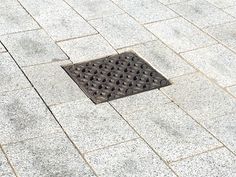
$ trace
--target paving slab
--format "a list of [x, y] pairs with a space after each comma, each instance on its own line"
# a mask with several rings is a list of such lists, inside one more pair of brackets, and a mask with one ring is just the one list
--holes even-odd
[[226, 89], [236, 97], [236, 85], [234, 86], [229, 87]]
[[68, 5], [62, 0], [35, 0], [33, 4], [31, 0], [20, 0], [20, 1], [23, 5], [32, 15], [47, 32], [53, 39], [57, 41], [60, 40], [64, 40], [70, 38], [80, 37], [88, 35], [97, 33], [87, 22]]
[[50, 112], [47, 108], [33, 89], [25, 89], [16, 91], [9, 92], [5, 92], [0, 94], [0, 142], [1, 144], [5, 144], [22, 140], [50, 134], [56, 132], [61, 131], [61, 129]]
[[62, 104], [51, 107], [54, 114], [64, 129], [69, 135], [72, 140], [76, 145], [83, 153], [96, 149], [122, 142], [132, 139], [137, 138], [136, 134], [120, 116], [109, 104], [105, 103], [96, 105], [90, 100], [85, 99], [85, 100], [76, 101]]
[[141, 25], [128, 15], [124, 14], [125, 15], [116, 15], [116, 16], [101, 18], [103, 19], [91, 20], [90, 22], [109, 43], [115, 48], [120, 48], [145, 42], [156, 39], [156, 38]]
[[38, 30], [34, 31], [30, 31], [22, 33], [13, 34], [6, 36], [2, 37], [2, 39], [1, 39], [3, 43], [19, 65], [22, 66], [26, 66], [35, 65], [39, 64], [52, 62], [57, 61], [67, 60], [68, 58], [63, 52], [43, 30]]
[[213, 117], [222, 116], [227, 114], [231, 112], [235, 112], [236, 102], [235, 98], [230, 95], [210, 81], [204, 76], [198, 73], [182, 76], [171, 80], [173, 85], [160, 89], [164, 92], [172, 99], [182, 108], [190, 114], [195, 119], [201, 122], [203, 120], [208, 119]]
[[174, 161], [194, 155], [217, 147], [222, 146], [222, 144], [220, 143], [189, 116], [185, 113], [177, 106], [173, 103], [167, 104], [161, 104], [158, 106], [149, 106], [149, 108], [129, 114], [121, 114], [136, 130], [156, 151], [162, 158], [168, 162]]
[[236, 6], [236, 0], [206, 0], [209, 2], [213, 4], [219, 8], [226, 8], [232, 6]]
[[116, 52], [105, 39], [103, 39], [101, 35], [94, 35], [86, 37], [60, 42], [58, 44], [62, 49], [62, 50], [66, 52], [72, 62], [76, 63], [80, 62], [84, 62], [90, 60], [101, 58], [106, 56], [116, 54]]
[[162, 4], [158, 1], [154, 0], [138, 0], [140, 1], [134, 0], [113, 0], [116, 4], [129, 14], [135, 18], [136, 20], [143, 24], [144, 23], [148, 23], [163, 20], [171, 18], [177, 17], [178, 15], [168, 8]]
[[3, 147], [6, 152], [16, 171], [19, 176], [30, 177], [34, 176], [35, 177], [64, 176], [62, 177], [96, 177], [81, 157], [78, 152], [64, 134], [52, 134], [54, 135], [46, 136], [21, 142], [7, 145]]
[[2, 151], [1, 150], [0, 148], [0, 177], [15, 177], [15, 176], [8, 162], [7, 161], [7, 160], [4, 155]]
[[232, 6], [234, 7], [231, 7], [224, 9], [224, 11], [230, 14], [235, 17], [236, 17], [236, 6]]
[[236, 84], [236, 54], [231, 51], [220, 44], [216, 45], [188, 52], [181, 54], [186, 60], [200, 70], [209, 77], [214, 80], [220, 85], [224, 87]]
[[215, 38], [235, 52], [236, 52], [236, 36], [235, 38], [236, 30], [236, 22], [232, 22], [234, 23], [229, 23], [221, 25], [219, 25], [211, 27], [204, 29], [206, 32]]
[[130, 177], [138, 177], [142, 176], [155, 177], [174, 177], [176, 176], [164, 163], [143, 141], [138, 139], [139, 140], [132, 141], [107, 148], [108, 149], [103, 149], [86, 154], [85, 157], [91, 165], [95, 170], [98, 176], [115, 177], [125, 176]]
[[161, 40], [166, 44], [177, 52], [181, 52], [191, 50], [209, 45], [217, 43], [215, 40], [200, 30], [184, 19], [180, 17], [181, 18], [177, 18], [159, 22], [146, 25], [147, 28]]
[[149, 64], [161, 73], [167, 78], [169, 79], [170, 78], [179, 76], [185, 74], [194, 72], [195, 70], [188, 64], [178, 55], [173, 51], [170, 49], [160, 41], [156, 40], [135, 46], [133, 46], [118, 50], [119, 53], [126, 51], [132, 51], [136, 53], [141, 57], [146, 60]]
[[5, 47], [1, 44], [1, 40], [0, 42], [0, 54], [2, 52], [6, 52], [6, 51]]
[[102, 18], [108, 16], [117, 15], [115, 14], [120, 14], [124, 13], [120, 8], [115, 5], [112, 1], [108, 0], [79, 0], [81, 1], [73, 0], [66, 0], [73, 8], [87, 20], [95, 19], [98, 18]]
[[232, 17], [216, 7], [210, 3], [204, 0], [191, 0], [189, 1], [188, 1], [171, 5], [169, 5], [169, 7], [190, 21], [199, 27], [202, 28], [224, 23], [235, 20], [236, 19]]
[[66, 73], [61, 66], [63, 66], [71, 63], [67, 61], [62, 61], [64, 62], [58, 62], [47, 64], [38, 65], [29, 67], [24, 67], [23, 69], [29, 79], [34, 86], [37, 90], [48, 106], [59, 104], [66, 102], [83, 99], [87, 98], [85, 94], [83, 92]]
[[225, 145], [232, 151], [236, 154], [236, 117], [236, 113], [232, 113], [234, 114], [230, 114], [223, 116], [213, 118], [202, 121], [202, 124], [216, 137]]
[[195, 177], [235, 177], [236, 175], [236, 156], [235, 156], [225, 148], [221, 148], [221, 149], [216, 150], [201, 154], [201, 155], [197, 156], [178, 162], [172, 164], [171, 167], [176, 171], [179, 176], [184, 177], [190, 177], [188, 176]]
[[0, 5], [0, 36], [6, 34], [12, 33], [29, 30], [35, 29], [39, 28], [39, 27], [32, 17], [24, 10], [18, 2], [19, 1], [9, 1], [4, 0], [4, 2], [1, 2]]
[[166, 97], [163, 93], [156, 89], [154, 90], [148, 91], [130, 96], [122, 98], [116, 100], [110, 101], [111, 105], [122, 115], [124, 115], [142, 110], [144, 109], [144, 110], [150, 107], [150, 106], [154, 107], [158, 107], [159, 105], [171, 102], [171, 100]]
[[30, 83], [28, 81], [16, 64], [9, 54], [7, 53], [0, 53], [0, 92], [9, 91], [10, 91], [23, 88], [31, 87]]

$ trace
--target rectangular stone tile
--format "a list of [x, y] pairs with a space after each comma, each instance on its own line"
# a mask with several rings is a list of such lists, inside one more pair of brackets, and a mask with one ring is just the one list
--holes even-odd
[[204, 76], [198, 73], [182, 76], [171, 80], [173, 85], [160, 89], [164, 92], [178, 104], [182, 108], [186, 111], [197, 120], [199, 121], [227, 114], [231, 112], [236, 112], [235, 108], [236, 106], [236, 101], [233, 97], [217, 86], [211, 82]]
[[205, 151], [216, 147], [223, 146], [215, 138], [208, 133], [188, 115], [182, 111], [179, 107], [172, 103], [167, 104], [161, 104], [155, 107], [151, 106], [146, 109], [141, 111], [137, 111], [131, 114], [122, 114], [123, 116], [136, 130], [156, 151], [163, 159], [169, 162], [188, 157]]
[[8, 53], [0, 53], [0, 92], [9, 91], [24, 88], [31, 87], [30, 83], [28, 81], [21, 71], [15, 63], [14, 61]]
[[236, 84], [236, 54], [231, 51], [220, 44], [216, 45], [188, 52], [181, 54], [188, 62], [193, 64], [193, 65], [204, 73], [209, 77], [216, 81], [218, 84], [224, 87]]
[[138, 21], [141, 23], [147, 23], [156, 21], [163, 20], [171, 18], [177, 17], [178, 15], [165, 6], [160, 3], [159, 1], [153, 0], [114, 0], [115, 3], [125, 11], [132, 16]]
[[144, 176], [147, 177], [177, 177], [164, 163], [143, 141], [138, 139], [136, 140], [124, 143], [104, 149], [98, 150], [85, 155], [85, 157], [91, 165], [95, 170], [98, 176], [115, 177], [127, 176], [138, 177]]
[[0, 94], [0, 142], [1, 144], [5, 144], [31, 138], [40, 136], [45, 135], [56, 132], [61, 131], [61, 129], [50, 112], [36, 93], [33, 89], [24, 89], [16, 91], [9, 92], [5, 92]]
[[33, 4], [31, 0], [20, 0], [20, 1], [23, 5], [32, 15], [47, 32], [55, 41], [84, 36], [97, 33], [87, 22], [68, 5], [63, 1], [61, 0], [34, 0]]
[[113, 47], [118, 48], [126, 47], [132, 45], [149, 41], [155, 39], [155, 37], [136, 21], [126, 14], [122, 15], [118, 15], [110, 17], [106, 17], [102, 19], [99, 19], [90, 21], [90, 22], [100, 33], [104, 38], [108, 40], [108, 41]]
[[206, 34], [201, 31], [196, 27], [182, 18], [174, 18], [176, 19], [172, 19], [146, 25], [147, 28], [161, 40], [166, 44], [177, 52], [181, 52], [198, 48], [212, 44], [217, 43], [216, 41]]
[[124, 12], [113, 3], [109, 0], [78, 0], [80, 1], [74, 0], [66, 0], [74, 9], [86, 19], [89, 20], [97, 18], [100, 18], [108, 16], [112, 16], [112, 15], [124, 13]]
[[231, 21], [235, 20], [234, 18], [227, 14], [222, 11], [213, 5], [206, 1], [202, 0], [191, 0], [189, 1], [171, 5], [169, 7], [184, 17], [189, 20], [196, 25], [202, 28], [219, 24], [222, 24]]
[[143, 92], [143, 93], [133, 95], [119, 99], [111, 101], [110, 102], [113, 107], [122, 115], [124, 115], [139, 111], [144, 109], [144, 110], [149, 108], [150, 106], [156, 108], [154, 107], [158, 107], [159, 105], [171, 102], [171, 100], [166, 97], [163, 93], [156, 89], [155, 90]]
[[51, 107], [54, 114], [64, 129], [69, 135], [72, 140], [76, 145], [83, 153], [96, 149], [115, 144], [121, 142], [129, 140], [138, 137], [135, 133], [128, 125], [110, 105], [106, 103], [96, 105], [90, 100], [85, 99], [85, 100], [76, 101], [55, 106]]
[[167, 78], [170, 78], [179, 76], [188, 73], [194, 72], [195, 70], [189, 65], [179, 56], [165, 45], [161, 42], [158, 39], [157, 41], [153, 41], [135, 46], [130, 47], [119, 50], [118, 51], [119, 53], [125, 51], [133, 51], [138, 54], [138, 55], [144, 59]]
[[52, 135], [46, 136], [17, 143], [7, 145], [3, 147], [19, 176], [26, 177], [54, 177], [58, 176], [69, 177], [96, 177], [81, 157], [78, 152], [64, 134], [54, 134]]
[[40, 28], [39, 27], [37, 24], [30, 16], [21, 6], [17, 1], [7, 1], [5, 0], [3, 3], [1, 0], [0, 5], [0, 36], [5, 34], [34, 29]]
[[88, 60], [101, 58], [106, 56], [116, 54], [116, 51], [110, 46], [108, 42], [99, 35], [93, 35], [91, 36], [85, 37], [71, 40], [58, 43], [58, 45], [63, 49], [61, 50], [65, 51], [70, 58], [71, 61], [75, 63], [80, 62], [88, 61]]
[[234, 23], [229, 23], [215, 26], [204, 29], [206, 32], [221, 42], [228, 47], [236, 52], [236, 36], [235, 38], [236, 30], [236, 22], [232, 22]]
[[236, 6], [236, 0], [206, 0], [209, 2], [213, 4], [219, 8], [226, 8], [230, 6]]
[[171, 165], [174, 170], [179, 176], [184, 177], [235, 177], [236, 175], [236, 157], [230, 152], [226, 149], [222, 148], [206, 153], [178, 162], [175, 163]]
[[236, 6], [232, 6], [234, 7], [231, 7], [224, 9], [224, 11], [230, 14], [235, 17], [236, 17]]
[[229, 87], [226, 89], [231, 93], [236, 97], [236, 84], [235, 86]]
[[46, 63], [68, 59], [68, 58], [62, 51], [47, 35], [43, 30], [38, 30], [36, 31], [30, 31], [22, 33], [13, 34], [6, 36], [2, 37], [2, 41], [14, 58], [20, 66], [26, 66], [39, 64]]
[[0, 148], [0, 177], [15, 177], [15, 176], [10, 166], [7, 161], [7, 160], [1, 150]]
[[83, 92], [66, 73], [61, 66], [64, 65], [71, 63], [66, 61], [64, 62], [59, 62], [47, 64], [38, 65], [29, 67], [24, 67], [23, 69], [29, 79], [42, 97], [46, 103], [46, 104], [50, 106], [56, 104], [58, 104], [71, 101], [83, 99], [87, 98], [85, 94]]
[[6, 50], [2, 44], [1, 45], [1, 40], [0, 42], [0, 53], [3, 52], [7, 51]]
[[230, 114], [223, 116], [213, 118], [204, 120], [201, 122], [209, 131], [223, 143], [235, 153], [236, 153], [236, 113], [232, 113], [234, 114]]

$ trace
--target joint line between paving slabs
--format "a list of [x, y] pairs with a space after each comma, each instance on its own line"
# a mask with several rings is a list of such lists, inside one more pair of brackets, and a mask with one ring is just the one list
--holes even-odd
[[112, 104], [108, 102], [110, 105], [122, 118], [133, 130], [148, 146], [160, 159], [177, 177], [179, 177], [175, 171], [173, 170], [171, 166], [169, 166], [168, 162], [163, 159], [158, 153], [159, 152], [155, 151], [153, 147], [139, 134], [133, 126], [131, 126], [131, 125], [122, 115], [122, 113], [121, 115]]

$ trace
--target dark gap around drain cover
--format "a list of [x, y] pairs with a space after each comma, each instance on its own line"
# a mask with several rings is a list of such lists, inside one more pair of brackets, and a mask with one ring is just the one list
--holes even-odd
[[144, 60], [134, 53], [129, 52], [125, 52], [125, 53], [98, 59], [86, 62], [80, 63], [64, 66], [62, 66], [67, 73], [89, 98], [96, 104], [109, 101], [128, 96], [132, 95], [146, 91], [156, 89], [170, 85], [169, 81]]

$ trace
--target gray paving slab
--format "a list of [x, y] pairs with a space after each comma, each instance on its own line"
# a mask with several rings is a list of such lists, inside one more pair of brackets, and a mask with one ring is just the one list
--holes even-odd
[[7, 160], [4, 155], [2, 151], [1, 150], [0, 148], [0, 177], [15, 177], [15, 176], [8, 162], [7, 161]]
[[193, 157], [173, 164], [171, 166], [177, 173], [179, 176], [184, 177], [190, 177], [188, 176], [195, 177], [235, 177], [236, 175], [236, 157], [225, 148], [221, 148], [221, 149], [216, 150]]
[[54, 135], [46, 136], [21, 142], [7, 145], [3, 147], [6, 152], [16, 171], [19, 176], [26, 177], [53, 177], [57, 176], [70, 177], [96, 177], [81, 157], [78, 152], [64, 134], [52, 134]]
[[234, 86], [229, 87], [226, 89], [236, 97], [236, 85]]
[[234, 98], [223, 90], [211, 82], [204, 76], [198, 73], [182, 76], [171, 80], [173, 85], [160, 89], [164, 92], [178, 104], [182, 108], [186, 111], [197, 120], [201, 122], [203, 120], [208, 119], [213, 117], [222, 116], [231, 112], [235, 112], [236, 102], [235, 98]]
[[101, 18], [103, 19], [91, 20], [90, 22], [99, 32], [114, 48], [120, 48], [149, 41], [154, 39], [156, 38], [141, 25], [128, 15], [124, 14], [125, 15], [116, 15], [116, 16]]
[[23, 88], [31, 87], [30, 83], [28, 81], [16, 64], [9, 54], [7, 53], [0, 53], [0, 92], [9, 91], [10, 91]]
[[4, 0], [4, 3], [2, 0], [0, 3], [0, 36], [5, 34], [14, 33], [16, 32], [30, 30], [39, 28], [39, 27], [32, 17], [24, 10], [18, 2], [18, 1], [9, 1]]
[[65, 60], [69, 58], [62, 52], [62, 51], [53, 41], [43, 30], [38, 30], [34, 31], [30, 31], [22, 33], [13, 34], [2, 37], [1, 39], [3, 43], [19, 65], [22, 66], [27, 66], [34, 65], [51, 62]]
[[215, 38], [235, 52], [236, 52], [236, 40], [235, 36], [236, 30], [236, 22], [232, 22], [234, 23], [229, 23], [221, 25], [219, 25], [211, 27], [204, 29], [205, 31]]
[[121, 114], [124, 115], [142, 110], [148, 109], [150, 107], [158, 107], [159, 105], [171, 102], [171, 100], [166, 97], [163, 93], [156, 89], [154, 90], [145, 92], [137, 94], [119, 99], [111, 101], [110, 102], [113, 107]]
[[1, 45], [1, 40], [0, 42], [0, 53], [3, 52], [7, 51], [6, 50], [2, 44]]
[[73, 8], [87, 20], [95, 19], [98, 18], [102, 18], [107, 16], [111, 16], [116, 14], [120, 14], [125, 13], [113, 3], [109, 0], [79, 0], [81, 1], [73, 0], [66, 0]]
[[192, 0], [188, 1], [171, 5], [169, 5], [169, 7], [184, 17], [189, 20], [196, 25], [202, 28], [219, 24], [222, 24], [230, 21], [234, 21], [235, 19], [221, 10], [216, 7], [210, 3], [204, 0]]
[[178, 15], [168, 8], [162, 4], [158, 1], [154, 0], [138, 0], [140, 1], [134, 0], [113, 0], [116, 4], [129, 14], [132, 16], [138, 21], [143, 24], [144, 23], [148, 23], [171, 18], [177, 17]]
[[136, 53], [150, 64], [159, 72], [167, 78], [170, 78], [179, 76], [185, 74], [194, 72], [195, 70], [188, 64], [179, 56], [165, 45], [161, 42], [158, 39], [157, 41], [153, 41], [135, 46], [129, 47], [119, 50], [117, 51], [120, 53], [126, 51], [132, 51]]
[[202, 124], [216, 137], [223, 143], [232, 151], [236, 154], [236, 117], [236, 113], [232, 113], [234, 114], [230, 114], [223, 116], [213, 118], [202, 121]]
[[57, 41], [60, 40], [64, 40], [70, 38], [80, 37], [88, 35], [97, 33], [87, 22], [68, 5], [62, 0], [35, 0], [33, 4], [31, 0], [20, 0], [20, 1], [23, 5], [32, 15], [47, 32], [53, 39]]
[[164, 163], [143, 141], [138, 139], [139, 140], [132, 141], [107, 148], [108, 149], [103, 149], [86, 154], [85, 157], [98, 174], [98, 176], [115, 177], [119, 177], [123, 176], [130, 177], [138, 177], [142, 176], [155, 177], [174, 177], [176, 176]]
[[63, 69], [61, 66], [62, 66], [70, 64], [72, 63], [68, 61], [64, 61], [60, 62], [56, 62], [48, 64], [45, 64], [28, 67], [24, 67], [23, 69], [25, 73], [31, 82], [37, 90], [48, 106], [59, 104], [66, 102], [83, 99], [87, 98], [85, 94], [83, 92], [75, 83]]
[[174, 161], [194, 155], [214, 148], [222, 146], [222, 144], [220, 143], [189, 116], [185, 113], [177, 106], [173, 103], [167, 104], [161, 104], [155, 107], [151, 106], [149, 108], [129, 114], [121, 114], [152, 147], [162, 158], [168, 162]]
[[159, 22], [146, 25], [147, 28], [161, 40], [166, 44], [177, 52], [181, 52], [191, 50], [209, 45], [217, 43], [217, 41], [216, 41], [212, 38], [184, 19], [180, 17], [181, 18], [177, 18]]
[[36, 137], [56, 132], [61, 131], [61, 129], [47, 108], [33, 89], [24, 89], [16, 91], [9, 92], [5, 92], [0, 94], [0, 142], [1, 144], [5, 144], [22, 140]]
[[236, 54], [231, 51], [220, 44], [216, 45], [188, 52], [181, 54], [186, 60], [204, 73], [209, 77], [215, 81], [220, 85], [224, 87], [236, 84]]
[[213, 4], [219, 8], [226, 8], [232, 6], [236, 6], [236, 0], [206, 0], [209, 2]]
[[138, 137], [135, 133], [113, 108], [109, 104], [105, 103], [96, 105], [90, 100], [85, 99], [85, 100], [71, 102], [58, 105], [51, 107], [54, 114], [64, 129], [69, 135], [72, 140], [76, 145], [83, 153], [96, 149], [104, 147], [129, 140]]
[[236, 17], [236, 6], [232, 6], [234, 7], [231, 7], [224, 9], [224, 11], [230, 14], [235, 17]]
[[89, 60], [101, 58], [106, 56], [116, 54], [116, 52], [109, 44], [105, 39], [103, 39], [101, 35], [93, 35], [91, 36], [86, 37], [70, 40], [58, 43], [58, 45], [63, 49], [61, 50], [65, 51], [70, 58], [71, 61], [75, 63], [80, 62], [88, 61]]

